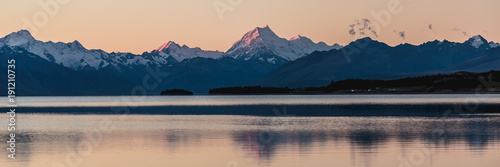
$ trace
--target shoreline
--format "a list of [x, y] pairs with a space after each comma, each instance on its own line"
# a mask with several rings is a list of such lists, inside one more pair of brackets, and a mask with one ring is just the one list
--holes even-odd
[[195, 96], [259, 96], [268, 95], [273, 96], [288, 95], [292, 96], [301, 95], [402, 95], [406, 94], [411, 95], [448, 95], [446, 94], [453, 95], [462, 95], [460, 94], [467, 95], [471, 94], [488, 95], [500, 95], [500, 92], [479, 92], [481, 93], [473, 92], [434, 92], [430, 93], [422, 92], [395, 92], [391, 93], [369, 92], [362, 92], [358, 93], [298, 93], [276, 94], [205, 94], [183, 95], [160, 95], [156, 94], [138, 95], [42, 95], [44, 96], [36, 95], [19, 95], [16, 97], [154, 97], [158, 96], [165, 97], [183, 97], [188, 96], [186, 97]]
[[[236, 115], [261, 116], [404, 116], [443, 117], [443, 116], [460, 117], [463, 115], [478, 114], [477, 116], [488, 114], [500, 114], [500, 103], [493, 104], [489, 103], [479, 103], [475, 111], [468, 111], [464, 109], [457, 110], [457, 107], [464, 108], [466, 103], [460, 104], [454, 104], [451, 103], [447, 104], [348, 104], [328, 105], [324, 104], [304, 105], [277, 104], [245, 105], [221, 105], [215, 106], [211, 105], [195, 106], [150, 106], [128, 107], [127, 106], [115, 107], [104, 106], [100, 107], [80, 107], [76, 106], [56, 107], [19, 107], [18, 110], [26, 114], [59, 114], [82, 115], [170, 115]], [[280, 111], [278, 115], [274, 111]]]

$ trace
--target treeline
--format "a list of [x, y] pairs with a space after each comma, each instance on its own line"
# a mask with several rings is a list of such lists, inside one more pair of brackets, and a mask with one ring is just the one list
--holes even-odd
[[209, 92], [210, 95], [218, 95], [245, 94], [287, 94], [291, 93], [292, 89], [286, 88], [263, 87], [260, 86], [251, 86], [247, 87], [234, 87], [222, 88], [210, 89]]
[[458, 72], [447, 75], [437, 75], [417, 77], [408, 78], [393, 80], [356, 80], [354, 79], [335, 82], [332, 81], [327, 87], [318, 88], [327, 93], [342, 91], [351, 91], [389, 92], [418, 92], [422, 93], [427, 92], [470, 92], [478, 90], [488, 91], [489, 88], [494, 90], [500, 88], [500, 71], [491, 71], [484, 73]]
[[483, 92], [500, 92], [500, 71], [491, 71], [483, 73], [459, 72], [447, 75], [433, 75], [392, 80], [374, 80], [352, 79], [337, 81], [336, 82], [332, 81], [329, 85], [322, 87], [296, 88], [297, 89], [265, 87], [256, 86], [250, 87], [236, 87], [212, 89], [208, 92], [212, 95], [231, 94], [315, 94], [338, 93], [424, 93], [441, 92], [445, 93], [462, 92], [474, 92], [478, 91]]
[[193, 93], [187, 90], [181, 89], [168, 89], [166, 90], [161, 92], [161, 95], [193, 95]]

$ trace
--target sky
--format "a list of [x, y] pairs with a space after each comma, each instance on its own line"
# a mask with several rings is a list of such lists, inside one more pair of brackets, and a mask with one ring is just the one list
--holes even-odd
[[146, 0], [1, 0], [0, 5], [0, 37], [24, 29], [29, 30], [37, 40], [69, 42], [77, 40], [88, 49], [102, 49], [108, 52], [125, 52], [140, 53], [152, 50], [171, 40], [179, 44], [210, 50], [226, 51], [247, 32], [257, 27], [268, 26], [280, 37], [289, 39], [299, 34], [307, 37], [316, 42], [322, 41], [331, 45], [336, 43], [344, 45], [365, 35], [394, 46], [403, 43], [419, 44], [437, 39], [462, 42], [474, 35], [480, 34], [489, 41], [500, 42], [500, 13], [498, 0], [308, 0]]

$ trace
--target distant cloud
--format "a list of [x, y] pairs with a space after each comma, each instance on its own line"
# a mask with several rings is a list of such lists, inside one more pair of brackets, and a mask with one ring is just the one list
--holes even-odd
[[401, 37], [404, 41], [406, 37], [405, 32], [406, 31], [403, 31], [399, 32], [400, 37]]
[[349, 30], [349, 34], [352, 35], [356, 35], [356, 31], [355, 33], [354, 29], [350, 29], [352, 30]]
[[463, 36], [469, 36], [469, 33], [468, 32], [461, 29], [461, 28], [456, 27], [452, 29], [452, 31], [459, 32], [463, 34]]
[[352, 29], [349, 30], [349, 34], [352, 35], [356, 35], [356, 30], [355, 32], [354, 28], [356, 25], [357, 24], [352, 24], [348, 26]]
[[360, 20], [355, 20], [355, 23], [348, 26], [350, 27], [349, 34], [353, 36], [355, 35], [368, 36], [372, 35], [376, 37], [378, 37], [378, 34], [372, 23], [369, 19], [364, 18]]
[[420, 29], [420, 33], [425, 33], [429, 32], [436, 33], [435, 26], [434, 24], [427, 22], [423, 24], [425, 24], [425, 25], [419, 28]]
[[404, 40], [405, 40], [406, 36], [405, 31], [398, 31], [394, 30], [393, 32], [397, 34], [398, 36]]

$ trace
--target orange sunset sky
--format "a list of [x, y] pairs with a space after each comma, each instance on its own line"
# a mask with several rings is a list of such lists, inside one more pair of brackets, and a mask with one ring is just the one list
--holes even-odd
[[[102, 49], [109, 52], [126, 52], [139, 53], [152, 50], [169, 41], [209, 50], [226, 51], [249, 30], [267, 25], [278, 35], [288, 39], [298, 34], [309, 37], [316, 42], [323, 41], [330, 45], [336, 43], [345, 45], [359, 37], [349, 34], [349, 26], [365, 18], [376, 24], [381, 24], [371, 12], [392, 11], [391, 20], [377, 32], [379, 36], [374, 38], [392, 45], [403, 43], [417, 44], [436, 39], [462, 42], [474, 35], [480, 34], [489, 41], [500, 42], [500, 1], [496, 0], [312, 0], [308, 1], [302, 0], [3, 0], [0, 4], [0, 37], [24, 28], [30, 30], [37, 40], [71, 42], [78, 39], [87, 49]], [[28, 20], [35, 28], [25, 26]], [[405, 39], [398, 34], [404, 31]]]

